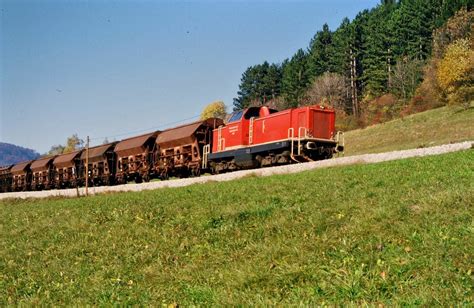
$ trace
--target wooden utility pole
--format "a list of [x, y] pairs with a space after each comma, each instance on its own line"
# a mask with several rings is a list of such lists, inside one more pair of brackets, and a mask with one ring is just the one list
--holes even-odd
[[354, 116], [356, 116], [356, 108], [354, 94], [354, 82], [353, 63], [353, 56], [352, 47], [350, 50], [350, 74], [351, 92], [351, 96], [353, 112]]
[[421, 60], [423, 59], [423, 55], [422, 40], [420, 35], [419, 42], [419, 59]]
[[354, 116], [358, 117], [359, 111], [358, 105], [356, 77], [356, 59], [354, 54], [352, 48], [350, 50], [350, 62], [351, 82], [351, 95], [352, 99], [353, 111]]
[[88, 195], [88, 188], [89, 170], [89, 165], [88, 167], [89, 159], [89, 136], [87, 136], [86, 151], [86, 161], [85, 172], [86, 170], [85, 179], [85, 191], [87, 197]]

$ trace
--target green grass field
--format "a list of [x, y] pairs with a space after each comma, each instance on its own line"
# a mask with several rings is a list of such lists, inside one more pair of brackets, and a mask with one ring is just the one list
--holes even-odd
[[469, 140], [474, 140], [474, 105], [466, 110], [459, 107], [445, 107], [411, 115], [403, 118], [365, 128], [346, 132], [345, 137], [346, 144], [345, 155], [352, 155], [370, 153], [377, 153], [390, 151], [432, 146]]
[[357, 165], [261, 178], [250, 177], [230, 182], [217, 182], [174, 189], [170, 188], [137, 193], [120, 193], [75, 199], [15, 200], [0, 201], [0, 305], [19, 304], [72, 305], [94, 304], [195, 305], [339, 304], [402, 305], [474, 305], [474, 149], [451, 154], [368, 165]]

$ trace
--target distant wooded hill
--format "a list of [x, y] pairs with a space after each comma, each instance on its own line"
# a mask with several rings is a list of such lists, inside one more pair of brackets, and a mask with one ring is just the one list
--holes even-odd
[[36, 159], [41, 155], [34, 150], [7, 143], [0, 142], [0, 166], [6, 165], [15, 164], [22, 161]]

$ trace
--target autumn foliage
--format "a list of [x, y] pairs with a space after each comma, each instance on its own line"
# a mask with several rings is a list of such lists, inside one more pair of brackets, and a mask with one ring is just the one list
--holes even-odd
[[439, 65], [437, 72], [437, 79], [442, 91], [445, 95], [449, 104], [458, 104], [469, 105], [470, 101], [474, 99], [474, 51], [470, 43], [467, 39], [460, 39], [448, 46], [445, 54]]
[[201, 120], [205, 120], [209, 118], [219, 118], [224, 119], [226, 116], [226, 107], [223, 101], [214, 101], [206, 106], [202, 112], [200, 116]]

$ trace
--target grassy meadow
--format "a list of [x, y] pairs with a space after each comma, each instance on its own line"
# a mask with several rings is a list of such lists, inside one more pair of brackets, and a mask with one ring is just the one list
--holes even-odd
[[388, 122], [371, 126], [366, 128], [345, 132], [345, 138], [346, 144], [345, 155], [353, 155], [371, 153], [377, 153], [390, 151], [433, 146], [450, 143], [470, 140], [474, 140], [474, 105], [467, 109], [463, 109], [460, 107], [444, 107], [415, 114]]
[[450, 154], [367, 165], [356, 165], [260, 178], [250, 177], [230, 182], [214, 182], [181, 188], [171, 188], [135, 193], [106, 194], [86, 198], [0, 201], [0, 305], [82, 305], [86, 304], [195, 305], [293, 305], [297, 304], [416, 305], [474, 305], [474, 149]]

